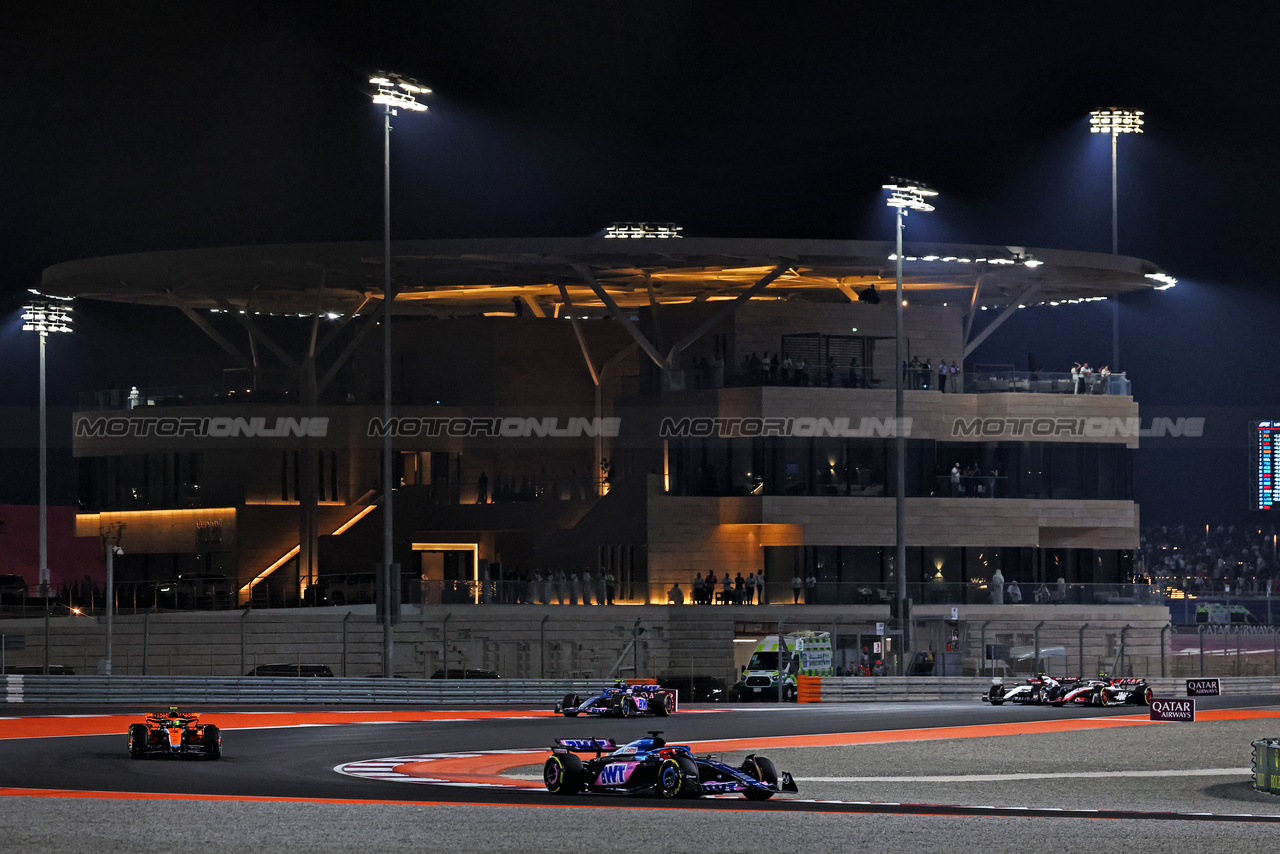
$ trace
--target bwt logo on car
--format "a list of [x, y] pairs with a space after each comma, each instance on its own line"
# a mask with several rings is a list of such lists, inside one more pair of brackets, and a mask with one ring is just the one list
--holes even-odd
[[615, 785], [625, 783], [635, 767], [636, 763], [612, 763], [607, 765], [601, 770], [598, 781], [602, 785]]
[[277, 417], [269, 426], [267, 417], [123, 417], [80, 417], [75, 423], [75, 436], [116, 438], [133, 437], [261, 438], [305, 437], [322, 438], [327, 436], [329, 417]]
[[[767, 418], [745, 417], [709, 417], [663, 417], [660, 423], [659, 432], [661, 438], [807, 437], [848, 437], [852, 438], [893, 437], [898, 435], [896, 418], [862, 417], [856, 420], [848, 417], [773, 417]], [[902, 418], [902, 436], [911, 436], [912, 418]]]
[[568, 438], [597, 437], [616, 438], [619, 434], [621, 419], [616, 417], [569, 417], [561, 427], [561, 419], [554, 417], [405, 417], [387, 419], [376, 417], [369, 419], [366, 435], [370, 437], [435, 437], [442, 436], [462, 438], [490, 437], [505, 438], [520, 438], [541, 437]]
[[1152, 418], [1148, 427], [1143, 427], [1140, 418], [1094, 417], [1051, 417], [1031, 418], [981, 417], [955, 419], [951, 433], [953, 437], [985, 437], [1015, 436], [1049, 437], [1058, 436], [1098, 438], [1143, 438], [1176, 437], [1199, 438], [1204, 434], [1205, 417], [1178, 418], [1174, 419], [1163, 417]]

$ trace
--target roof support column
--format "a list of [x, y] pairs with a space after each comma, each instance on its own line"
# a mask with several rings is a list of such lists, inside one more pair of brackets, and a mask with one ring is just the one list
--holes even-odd
[[660, 369], [668, 371], [671, 367], [653, 345], [620, 308], [613, 299], [600, 285], [584, 264], [574, 264], [573, 268], [609, 310], [616, 320], [618, 320], [637, 343]]
[[762, 291], [791, 267], [788, 262], [779, 263], [769, 274], [767, 274], [748, 289], [736, 297], [676, 343], [669, 352], [667, 360], [673, 367], [677, 364], [680, 353], [734, 312], [741, 304]]
[[1041, 282], [1034, 282], [1017, 295], [995, 320], [980, 332], [973, 340], [966, 343], [963, 356], [966, 358], [1016, 310], [1023, 301], [1034, 295], [1041, 287]]

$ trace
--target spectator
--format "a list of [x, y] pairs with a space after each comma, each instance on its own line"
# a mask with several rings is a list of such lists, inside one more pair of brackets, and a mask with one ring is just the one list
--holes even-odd
[[672, 587], [668, 593], [668, 603], [674, 605], [684, 605], [684, 595], [677, 581]]
[[798, 604], [800, 599], [800, 595], [804, 585], [804, 582], [799, 573], [798, 569], [792, 580], [793, 594], [793, 604]]
[[729, 604], [732, 602], [733, 588], [733, 581], [727, 570], [722, 580], [722, 604]]
[[1020, 588], [1015, 578], [1008, 583], [1007, 596], [1009, 604], [1021, 604], [1022, 598]]
[[748, 573], [745, 580], [745, 593], [744, 604], [754, 604], [756, 587], [756, 577], [754, 573]]
[[816, 583], [817, 583], [816, 579], [811, 570], [805, 581], [806, 591], [806, 604], [813, 604], [815, 601]]
[[998, 567], [991, 577], [991, 604], [1004, 604], [1004, 576]]
[[699, 571], [692, 584], [692, 601], [696, 604], [703, 604], [705, 599], [706, 591], [705, 581]]

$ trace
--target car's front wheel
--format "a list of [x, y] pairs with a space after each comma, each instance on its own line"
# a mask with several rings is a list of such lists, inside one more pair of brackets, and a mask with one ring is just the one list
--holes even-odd
[[550, 793], [560, 795], [572, 794], [580, 791], [583, 785], [584, 771], [582, 762], [575, 754], [554, 754], [548, 758], [544, 766], [544, 785]]
[[663, 760], [659, 766], [657, 776], [659, 793], [666, 798], [675, 798], [680, 796], [686, 788], [685, 773], [678, 761], [672, 758], [668, 758]]
[[1110, 702], [1106, 691], [1102, 689], [1098, 689], [1095, 694], [1095, 700], [1098, 706], [1107, 706]]
[[575, 716], [578, 714], [577, 709], [580, 704], [579, 694], [571, 692], [564, 696], [561, 706], [561, 712], [566, 716]]
[[651, 708], [657, 716], [668, 716], [673, 713], [675, 705], [674, 697], [669, 693], [662, 693], [656, 697], [650, 705]]
[[[753, 755], [748, 756], [742, 767], [744, 771], [755, 779], [776, 788], [778, 783], [778, 776], [775, 766], [768, 758]], [[755, 788], [749, 788], [744, 791], [745, 797], [750, 800], [757, 801], [769, 800], [774, 792]]]

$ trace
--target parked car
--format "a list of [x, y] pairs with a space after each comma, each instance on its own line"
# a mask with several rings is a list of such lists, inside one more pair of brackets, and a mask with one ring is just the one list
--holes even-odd
[[680, 703], [697, 702], [701, 703], [714, 702], [725, 702], [728, 698], [728, 692], [725, 681], [708, 675], [674, 675], [659, 678], [659, 684], [662, 688], [676, 691]]
[[[3, 671], [5, 675], [43, 675], [45, 671], [43, 665], [6, 665]], [[48, 675], [71, 676], [76, 675], [72, 667], [51, 663], [48, 667]]]
[[28, 592], [28, 586], [23, 576], [11, 574], [2, 574], [0, 578], [0, 604], [9, 605], [20, 605], [25, 604]]
[[431, 677], [433, 679], [496, 679], [500, 678], [498, 673], [490, 670], [478, 669], [449, 668], [447, 672], [443, 669], [439, 669], [434, 672]]
[[246, 676], [267, 677], [334, 677], [333, 673], [329, 666], [321, 664], [296, 664], [278, 663], [258, 665], [248, 672]]

